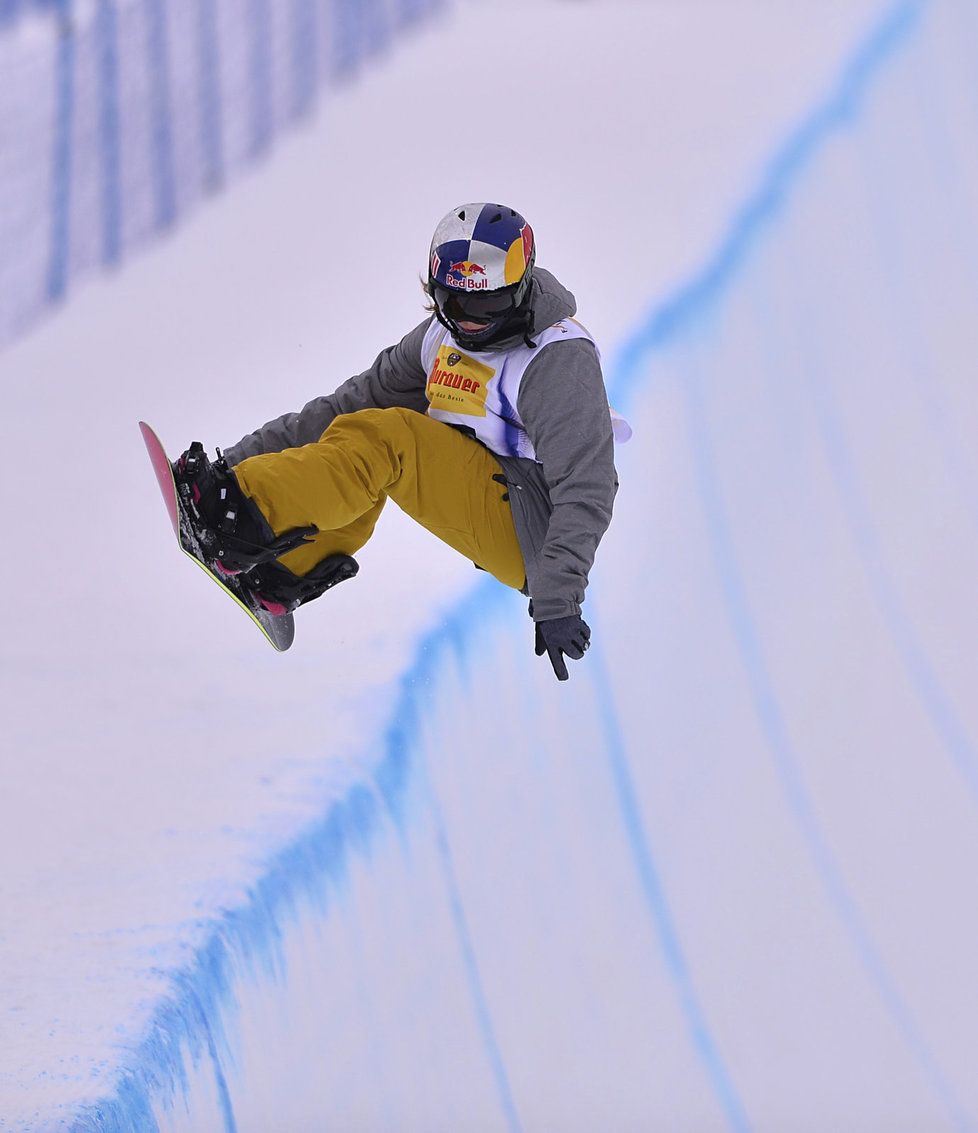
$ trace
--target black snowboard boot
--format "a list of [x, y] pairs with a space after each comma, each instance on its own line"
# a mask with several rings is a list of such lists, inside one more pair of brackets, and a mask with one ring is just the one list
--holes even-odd
[[258, 564], [239, 580], [242, 588], [247, 590], [255, 601], [270, 613], [278, 615], [293, 611], [299, 606], [315, 599], [340, 582], [353, 577], [358, 573], [359, 567], [355, 559], [347, 555], [338, 553], [327, 557], [303, 577], [297, 576], [277, 561]]
[[233, 472], [219, 451], [215, 462], [209, 460], [200, 442], [194, 442], [173, 465], [174, 478], [192, 533], [200, 548], [202, 561], [211, 562], [221, 573], [234, 574], [250, 570], [260, 564], [268, 563], [301, 545], [319, 530], [314, 526], [292, 530], [277, 538], [258, 508], [240, 489]]

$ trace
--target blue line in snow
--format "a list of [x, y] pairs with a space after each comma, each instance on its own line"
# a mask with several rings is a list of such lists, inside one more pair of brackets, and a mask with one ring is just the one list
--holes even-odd
[[367, 53], [377, 53], [387, 46], [391, 33], [388, 24], [388, 4], [382, 0], [364, 0], [363, 5], [364, 33], [365, 49]]
[[829, 137], [849, 124], [858, 111], [871, 82], [916, 27], [928, 0], [900, 0], [849, 62], [831, 94], [807, 116], [773, 157], [760, 179], [759, 187], [735, 214], [723, 241], [702, 269], [665, 302], [654, 307], [640, 327], [627, 339], [617, 358], [609, 386], [615, 398], [628, 398], [644, 376], [642, 368], [650, 352], [674, 339], [691, 322], [698, 318], [724, 294], [762, 234], [783, 211], [790, 193]]
[[470, 995], [476, 1013], [484, 1047], [491, 1067], [501, 1105], [509, 1128], [514, 1133], [520, 1133], [522, 1128], [505, 1064], [496, 1035], [468, 923], [440, 808], [434, 793], [429, 790], [429, 803], [433, 812], [437, 846], [457, 940], [465, 968]]
[[331, 72], [338, 77], [346, 77], [355, 71], [361, 61], [363, 52], [361, 42], [363, 16], [359, 0], [332, 0], [331, 8], [332, 16], [332, 61]]
[[75, 72], [75, 41], [70, 21], [70, 0], [58, 0], [56, 7], [58, 34], [55, 77], [56, 83], [55, 118], [53, 126], [53, 145], [50, 197], [50, 245], [46, 289], [47, 302], [55, 302], [64, 297], [67, 287], [70, 229], [73, 105]]
[[[918, 25], [926, 0], [898, 3], [847, 66], [835, 91], [802, 123], [771, 161], [757, 190], [735, 216], [724, 242], [702, 270], [665, 303], [657, 306], [621, 350], [609, 386], [615, 398], [626, 399], [636, 390], [649, 354], [675, 340], [681, 332], [705, 315], [727, 290], [762, 234], [784, 209], [789, 193], [829, 136], [845, 127], [857, 113], [870, 81]], [[875, 987], [956, 1129], [975, 1128], [879, 957], [818, 826], [806, 792], [753, 626], [707, 452], [701, 443], [695, 446], [701, 494], [732, 629], [749, 677], [756, 710], [775, 756], [789, 801], [829, 895]], [[944, 723], [943, 732], [961, 758], [961, 732], [942, 709], [940, 690], [915, 651], [909, 648], [904, 625], [897, 618], [898, 640], [929, 706]], [[694, 424], [702, 415], [694, 382], [686, 390]], [[888, 589], [883, 585], [877, 591], [892, 620], [893, 606]]]
[[251, 36], [250, 51], [250, 69], [251, 129], [250, 152], [252, 158], [267, 150], [271, 143], [274, 128], [272, 62], [272, 14], [269, 0], [250, 0], [250, 17], [247, 21]]
[[173, 129], [171, 115], [171, 89], [165, 7], [161, 0], [146, 0], [145, 15], [147, 21], [148, 63], [150, 78], [150, 92], [149, 96], [151, 123], [150, 144], [155, 211], [155, 226], [159, 229], [166, 228], [175, 221], [177, 210], [177, 196], [175, 178]]
[[[446, 663], [446, 654], [453, 654], [461, 677], [466, 676], [468, 628], [510, 608], [511, 594], [493, 581], [484, 578], [456, 607], [439, 627], [427, 635], [420, 645], [415, 663], [402, 680], [402, 695], [387, 741], [388, 756], [376, 780], [392, 816], [397, 820], [403, 812], [404, 791], [411, 768], [411, 753], [420, 747], [419, 739], [422, 699], [433, 685], [439, 670]], [[433, 788], [429, 783], [426, 798], [435, 827], [436, 841], [457, 943], [486, 1056], [493, 1076], [500, 1105], [511, 1133], [519, 1133], [522, 1128], [505, 1061], [496, 1033], [465, 911], [440, 806]]]
[[14, 24], [20, 15], [21, 4], [21, 0], [0, 0], [0, 29], [4, 29], [9, 26]]
[[[887, 565], [844, 428], [832, 403], [830, 377], [821, 361], [816, 335], [808, 335], [802, 364], [829, 467], [850, 535], [859, 552], [876, 604], [895, 643], [902, 663], [933, 727], [973, 797], [978, 800], [978, 755], [964, 725], [933, 668], [900, 596], [898, 587]], [[908, 345], [907, 354], [911, 367], [918, 366], [916, 349]]]
[[[224, 1128], [224, 1133], [238, 1133], [229, 1090], [212, 1028], [203, 1007], [199, 1005], [200, 1015], [200, 1025], [205, 1037], [208, 1053], [214, 1072], [215, 1080]], [[194, 1000], [197, 998], [191, 990], [190, 994]]]
[[121, 253], [121, 184], [120, 161], [119, 84], [119, 65], [115, 0], [99, 0], [96, 21], [96, 33], [99, 80], [98, 86], [102, 224], [102, 262], [108, 265], [117, 263]]
[[[271, 980], [284, 977], [283, 928], [302, 908], [326, 912], [333, 892], [341, 886], [352, 854], [366, 855], [380, 830], [383, 810], [376, 792], [363, 784], [355, 784], [324, 816], [270, 860], [263, 875], [250, 887], [247, 902], [206, 925], [206, 933], [187, 966], [170, 974], [170, 993], [161, 1000], [140, 1043], [134, 1048], [111, 1093], [102, 1100], [81, 1109], [70, 1127], [71, 1133], [155, 1133], [159, 1129], [151, 1108], [154, 1100], [164, 1101], [178, 1089], [187, 1090], [186, 1052], [195, 1065], [206, 1050], [214, 1070], [225, 1133], [234, 1133], [235, 1123], [224, 1067], [227, 1060], [224, 1022], [236, 1007], [231, 988], [243, 970], [258, 969]], [[389, 749], [383, 763], [396, 754]]]
[[829, 898], [864, 969], [908, 1047], [955, 1127], [962, 1131], [975, 1129], [886, 967], [848, 889], [842, 871], [823, 834], [803, 778], [758, 635], [722, 499], [707, 432], [700, 377], [692, 365], [683, 386], [687, 404], [691, 451], [694, 456], [697, 480], [716, 571], [732, 633], [747, 676], [757, 718], [775, 760], [786, 798]]
[[217, 0], [198, 0], [196, 33], [197, 37], [197, 70], [198, 74], [197, 97], [200, 126], [200, 158], [202, 169], [202, 184], [207, 191], [216, 190], [224, 181], [223, 112], [220, 85], [220, 56], [217, 23]]
[[[881, 291], [891, 307], [891, 323], [899, 354], [905, 357], [933, 437], [933, 450], [941, 455], [956, 490], [968, 509], [972, 523], [978, 528], [978, 484], [963, 454], [950, 419], [952, 414], [941, 394], [939, 376], [942, 369], [940, 360], [916, 318], [916, 298], [907, 295], [905, 287], [898, 286], [901, 281], [919, 280], [919, 269], [908, 249], [903, 227], [896, 218], [890, 187], [891, 169], [884, 167], [882, 156], [875, 150], [875, 139], [871, 132], [865, 134], [859, 155], [873, 203], [869, 218], [877, 255], [882, 267]], [[923, 52], [923, 65], [913, 68], [914, 91], [935, 180], [944, 188], [944, 208], [928, 212], [926, 223], [941, 225], [940, 242], [956, 258], [967, 285], [978, 292], [978, 235], [973, 224], [960, 222], [957, 217], [971, 207], [969, 182], [938, 105], [934, 84], [939, 83], [940, 67], [927, 50]]]
[[654, 923], [668, 971], [677, 991], [693, 1044], [731, 1128], [739, 1133], [746, 1133], [751, 1126], [700, 1004], [663, 886], [655, 864], [630, 768], [626, 747], [615, 710], [613, 689], [600, 650], [592, 648], [586, 656], [591, 678], [597, 690], [607, 754], [625, 829], [646, 902]]
[[[699, 1002], [646, 835], [624, 745], [613, 710], [611, 689], [598, 655], [592, 650], [588, 657], [598, 689], [610, 766], [633, 861], [696, 1052], [704, 1067], [730, 1127], [738, 1133], [748, 1133], [751, 1126], [722, 1059]], [[485, 626], [488, 621], [512, 611], [513, 594], [487, 578], [477, 585], [421, 644], [416, 661], [403, 680], [404, 694], [391, 730], [388, 749], [399, 751], [395, 790], [381, 788], [393, 812], [399, 812], [410, 767], [409, 752], [417, 746], [421, 704], [415, 692], [429, 689], [448, 652], [453, 653], [460, 672], [464, 674], [473, 626]], [[443, 819], [432, 789], [429, 794], [459, 948], [467, 973], [470, 992], [500, 1100], [511, 1129], [519, 1129], [518, 1114], [484, 990], [453, 867]], [[384, 776], [391, 774], [394, 766], [388, 764]]]
[[311, 109], [315, 102], [318, 79], [319, 62], [318, 43], [319, 28], [318, 23], [318, 7], [314, 0], [291, 0], [290, 45], [292, 81], [290, 105], [290, 114], [294, 117], [300, 117]]

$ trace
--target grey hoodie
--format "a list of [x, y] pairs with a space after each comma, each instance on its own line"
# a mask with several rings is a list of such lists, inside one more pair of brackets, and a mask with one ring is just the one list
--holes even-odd
[[[538, 459], [495, 455], [506, 477], [516, 530], [527, 571], [525, 591], [531, 598], [534, 620], [541, 621], [580, 613], [590, 570], [599, 542], [609, 524], [618, 483], [614, 464], [611, 418], [597, 351], [586, 339], [553, 342], [541, 348], [525, 372], [516, 407]], [[427, 413], [427, 376], [422, 361], [422, 345], [431, 317], [380, 354], [369, 369], [341, 384], [334, 393], [314, 399], [299, 412], [284, 415], [242, 439], [224, 453], [232, 466], [252, 456], [316, 442], [336, 416], [368, 408], [403, 407]], [[534, 327], [545, 328], [576, 313], [575, 298], [549, 272], [536, 267], [531, 294]]]

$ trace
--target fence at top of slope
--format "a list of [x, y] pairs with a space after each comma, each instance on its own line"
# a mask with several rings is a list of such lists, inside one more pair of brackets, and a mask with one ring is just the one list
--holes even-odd
[[213, 0], [95, 0], [85, 4], [64, 0], [0, 0], [0, 249], [0, 349], [46, 310], [62, 302], [77, 276], [117, 265], [142, 242], [173, 227], [201, 199], [218, 191], [270, 150], [279, 134], [312, 110], [324, 86], [354, 76], [363, 61], [385, 50], [416, 21], [443, 8], [446, 0], [252, 0], [241, 6]]

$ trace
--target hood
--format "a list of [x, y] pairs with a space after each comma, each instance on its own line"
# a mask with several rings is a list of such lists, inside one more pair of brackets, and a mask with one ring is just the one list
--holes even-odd
[[575, 297], [550, 272], [540, 268], [535, 268], [530, 301], [533, 317], [534, 328], [538, 330], [551, 326], [562, 319], [573, 316], [577, 309]]

